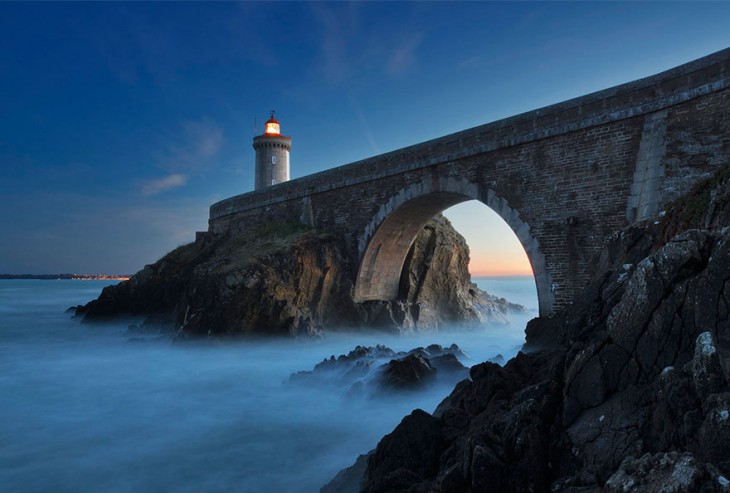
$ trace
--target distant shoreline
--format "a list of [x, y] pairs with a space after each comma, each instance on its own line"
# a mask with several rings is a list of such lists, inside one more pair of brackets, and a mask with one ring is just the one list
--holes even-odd
[[[67, 274], [0, 274], [0, 280], [128, 280], [132, 275], [85, 274]], [[471, 275], [472, 280], [520, 280], [533, 278], [532, 275], [517, 274], [513, 275]]]
[[530, 274], [516, 274], [512, 275], [471, 275], [471, 280], [492, 280], [496, 279], [507, 280], [515, 280], [534, 279], [534, 276]]
[[0, 280], [127, 280], [132, 276], [126, 275], [87, 274], [5, 274], [0, 274]]

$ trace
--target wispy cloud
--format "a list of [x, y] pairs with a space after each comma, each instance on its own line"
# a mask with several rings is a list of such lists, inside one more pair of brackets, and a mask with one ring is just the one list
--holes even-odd
[[191, 120], [183, 121], [174, 126], [170, 126], [150, 137], [156, 144], [156, 150], [152, 152], [152, 157], [148, 166], [157, 170], [151, 173], [148, 171], [133, 183], [137, 193], [147, 197], [151, 197], [183, 186], [194, 177], [202, 176], [212, 169], [220, 169], [218, 158], [225, 142], [223, 131], [215, 121], [208, 117], [204, 117], [198, 120]]
[[162, 192], [183, 186], [187, 181], [187, 176], [180, 174], [172, 174], [165, 177], [158, 179], [146, 181], [142, 183], [141, 191], [144, 196], [151, 196], [156, 195]]
[[391, 24], [377, 25], [367, 18], [368, 10], [361, 9], [361, 4], [354, 3], [340, 4], [327, 4], [315, 2], [309, 4], [320, 31], [320, 51], [319, 66], [326, 80], [333, 85], [343, 85], [373, 74], [388, 77], [400, 77], [409, 73], [416, 64], [418, 52], [423, 38], [423, 33], [409, 28], [403, 29], [401, 25], [396, 30]]
[[322, 34], [320, 47], [321, 51], [321, 66], [327, 80], [334, 85], [344, 82], [352, 76], [353, 67], [358, 62], [351, 58], [349, 45], [359, 30], [359, 25], [357, 13], [358, 5], [353, 3], [333, 6], [315, 2], [310, 4], [315, 18], [319, 23]]
[[390, 75], [401, 76], [409, 72], [416, 62], [416, 52], [421, 42], [422, 38], [421, 34], [414, 34], [400, 42], [397, 46], [394, 52], [392, 52], [387, 64], [387, 70]]
[[204, 158], [212, 157], [219, 151], [223, 142], [223, 136], [222, 131], [210, 118], [205, 118], [199, 121], [188, 121], [183, 124], [184, 131], [188, 139], [191, 143], [191, 150], [194, 156]]
[[484, 55], [478, 55], [466, 59], [462, 61], [459, 65], [459, 69], [472, 69], [481, 67], [484, 61]]
[[220, 150], [224, 142], [223, 130], [211, 119], [206, 117], [196, 121], [186, 121], [182, 123], [182, 132], [170, 139], [167, 149], [161, 159], [163, 168], [171, 172], [190, 172], [207, 166], [209, 162]]
[[171, 176], [179, 175], [188, 176], [202, 173], [218, 164], [216, 159], [225, 142], [223, 131], [211, 118], [205, 117], [198, 120], [182, 121], [177, 128], [170, 128], [154, 137], [159, 143], [158, 148], [154, 155], [154, 164]]
[[370, 126], [361, 107], [351, 94], [349, 98], [350, 103], [361, 125], [366, 138], [375, 154], [379, 154], [381, 153], [380, 149], [375, 140], [374, 135]]

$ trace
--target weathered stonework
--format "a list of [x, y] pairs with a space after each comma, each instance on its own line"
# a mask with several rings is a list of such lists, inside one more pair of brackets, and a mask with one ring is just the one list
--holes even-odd
[[288, 182], [227, 199], [211, 206], [209, 232], [216, 234], [235, 233], [263, 221], [276, 220], [298, 221], [342, 235], [359, 270], [353, 273], [357, 299], [392, 299], [409, 245], [424, 222], [437, 213], [460, 202], [476, 198], [493, 209], [510, 225], [524, 246], [535, 273], [541, 314], [547, 315], [573, 301], [584, 286], [592, 270], [592, 262], [611, 233], [658, 211], [722, 163], [730, 162], [730, 48], [657, 75]]
[[661, 197], [661, 185], [665, 174], [662, 160], [666, 151], [666, 110], [650, 114], [645, 117], [644, 127], [636, 161], [636, 170], [634, 174], [634, 180], [631, 186], [631, 194], [628, 201], [627, 218], [630, 223], [655, 215], [659, 212]]

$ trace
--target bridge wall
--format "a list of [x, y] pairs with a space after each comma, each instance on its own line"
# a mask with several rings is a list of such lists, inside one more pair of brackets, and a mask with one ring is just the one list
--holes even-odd
[[658, 75], [320, 173], [225, 200], [211, 206], [210, 233], [235, 233], [263, 221], [283, 219], [303, 222], [342, 235], [357, 271], [352, 273], [358, 299], [392, 299], [397, 292], [397, 279], [414, 230], [428, 217], [462, 200], [477, 199], [493, 208], [507, 221], [523, 244], [535, 271], [541, 313], [546, 315], [572, 301], [590, 276], [592, 262], [610, 234], [630, 223], [652, 215], [718, 166], [730, 162], [730, 50], [726, 50]]

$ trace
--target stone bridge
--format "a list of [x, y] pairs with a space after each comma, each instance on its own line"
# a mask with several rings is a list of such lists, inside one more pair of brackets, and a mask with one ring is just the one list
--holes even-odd
[[428, 219], [450, 206], [476, 198], [497, 212], [516, 233], [531, 263], [538, 291], [540, 315], [549, 315], [572, 301], [586, 284], [596, 258], [608, 236], [627, 225], [659, 213], [663, 207], [722, 164], [730, 163], [730, 48], [657, 75], [308, 176], [223, 200], [210, 207], [209, 234], [234, 233], [271, 220], [298, 221], [342, 236], [354, 267], [355, 297], [358, 301], [397, 299], [402, 265], [415, 236]]

